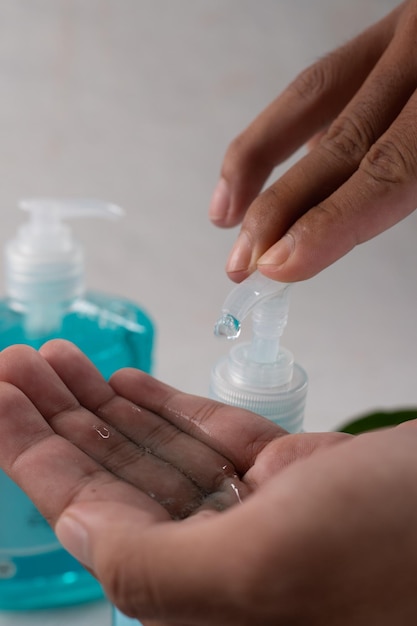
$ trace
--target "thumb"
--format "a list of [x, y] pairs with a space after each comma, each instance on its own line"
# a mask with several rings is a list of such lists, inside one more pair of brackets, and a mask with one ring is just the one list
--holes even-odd
[[225, 597], [225, 592], [230, 586], [230, 577], [223, 549], [221, 559], [217, 546], [227, 544], [219, 538], [220, 527], [219, 516], [198, 514], [181, 522], [168, 521], [156, 522], [149, 515], [130, 505], [104, 502], [79, 502], [67, 508], [54, 527], [58, 538], [64, 547], [96, 576], [101, 583], [107, 596], [124, 614], [142, 620], [164, 620], [196, 625], [212, 623], [217, 623], [212, 611], [224, 618], [230, 610], [230, 604]]

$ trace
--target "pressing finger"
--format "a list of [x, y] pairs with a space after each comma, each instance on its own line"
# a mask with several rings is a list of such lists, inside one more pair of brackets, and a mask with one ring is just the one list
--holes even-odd
[[[415, 92], [392, 125], [372, 147], [363, 159], [358, 169], [348, 181], [319, 205], [311, 209], [291, 227], [285, 237], [259, 259], [259, 267], [264, 274], [272, 278], [283, 281], [303, 280], [314, 275], [348, 252], [355, 246], [370, 239], [392, 226], [415, 210], [417, 203], [417, 132], [415, 126], [417, 115], [417, 95]], [[283, 246], [286, 250], [283, 255]]]
[[255, 120], [231, 145], [224, 159], [220, 181], [214, 192], [209, 213], [211, 219], [217, 226], [230, 227], [239, 223], [248, 207], [259, 192], [273, 168], [290, 156], [293, 152], [334, 119], [355, 94], [386, 48], [393, 34], [399, 10], [395, 9], [391, 14], [339, 49], [315, 63], [299, 75], [291, 85], [269, 106]]
[[[414, 60], [409, 55], [410, 43], [405, 36], [395, 36], [391, 43], [354, 97], [335, 120], [313, 150], [300, 160], [286, 173], [257, 198], [250, 207], [243, 222], [241, 232], [228, 260], [227, 270], [230, 277], [238, 282], [255, 270], [260, 257], [277, 243], [288, 232], [292, 225], [313, 207], [324, 203], [327, 198], [347, 181], [358, 168], [360, 163], [371, 147], [393, 123], [413, 93], [416, 85]], [[273, 249], [274, 264], [278, 266], [290, 251], [294, 241], [287, 237]]]

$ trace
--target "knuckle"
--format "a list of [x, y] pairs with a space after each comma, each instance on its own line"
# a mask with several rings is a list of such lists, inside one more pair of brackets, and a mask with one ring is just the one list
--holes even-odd
[[328, 233], [336, 229], [344, 229], [346, 221], [346, 211], [344, 211], [340, 205], [331, 198], [327, 198], [325, 202], [319, 203], [315, 206], [314, 213], [312, 213], [308, 222], [301, 225], [298, 234], [298, 238], [306, 242], [312, 234], [316, 237], [320, 235], [320, 233]]
[[245, 216], [242, 228], [246, 236], [249, 245], [254, 246], [271, 228], [271, 222], [278, 214], [278, 210], [280, 198], [280, 194], [272, 188], [267, 188], [252, 202]]
[[334, 251], [334, 241], [336, 237], [340, 242], [343, 237], [345, 253], [355, 247], [360, 242], [360, 235], [355, 221], [350, 218], [356, 207], [349, 203], [345, 197], [343, 203], [333, 197], [329, 197], [323, 202], [316, 205], [305, 220], [299, 220], [298, 224], [294, 226], [295, 235], [299, 242], [309, 247], [312, 240], [321, 242], [321, 251], [326, 254], [328, 258], [333, 257]]
[[243, 226], [249, 243], [257, 252], [261, 248], [266, 248], [274, 244], [277, 237], [289, 228], [294, 218], [294, 216], [280, 210], [286, 198], [292, 192], [288, 190], [287, 186], [282, 179], [278, 185], [273, 185], [264, 190], [252, 204], [246, 214]]
[[236, 136], [231, 142], [228, 148], [227, 152], [227, 156], [230, 160], [234, 161], [239, 159], [247, 150], [247, 143], [245, 133], [243, 132]]
[[397, 23], [395, 34], [395, 36], [403, 42], [408, 41], [413, 45], [415, 45], [415, 39], [417, 31], [417, 7], [415, 3], [411, 2], [401, 14], [400, 18]]
[[[262, 213], [261, 220], [265, 214], [271, 214], [276, 213], [282, 199], [283, 192], [277, 189], [277, 185], [271, 185], [263, 191], [260, 197], [261, 199], [257, 206], [258, 211]], [[280, 188], [281, 190], [285, 189], [285, 181], [280, 180]]]
[[260, 136], [257, 127], [258, 121], [255, 120], [253, 124], [232, 140], [228, 148], [222, 166], [221, 171], [222, 177], [229, 181], [234, 181], [234, 184], [238, 183], [246, 192], [254, 198], [261, 188], [263, 183], [276, 165], [275, 150], [273, 141], [266, 142], [264, 137]]
[[354, 163], [359, 163], [368, 150], [374, 139], [374, 135], [371, 123], [366, 121], [366, 117], [359, 117], [356, 115], [339, 116], [332, 124], [327, 132], [322, 138], [320, 142], [321, 149], [329, 153], [334, 157], [345, 162]]
[[319, 64], [315, 64], [302, 71], [292, 83], [289, 87], [295, 94], [303, 100], [311, 100], [327, 90], [325, 88], [327, 80], [326, 79], [325, 73]]
[[206, 425], [208, 421], [215, 417], [219, 417], [227, 408], [222, 403], [218, 402], [204, 402], [202, 403], [197, 407], [190, 418], [189, 424], [191, 433], [198, 432], [205, 429]]
[[331, 87], [334, 83], [334, 62], [337, 55], [337, 50], [331, 54], [324, 57], [319, 61], [311, 65], [301, 72], [290, 85], [289, 89], [293, 91], [296, 95], [304, 100], [311, 101], [319, 98], [325, 94]]
[[380, 183], [386, 183], [395, 185], [400, 184], [404, 184], [412, 180], [417, 178], [416, 162], [417, 150], [417, 145], [412, 148], [402, 141], [397, 141], [393, 138], [381, 139], [372, 146], [360, 163], [360, 169], [365, 172], [368, 176]]
[[245, 171], [260, 158], [258, 146], [253, 142], [250, 131], [244, 131], [233, 139], [228, 148], [223, 166], [223, 174], [227, 177], [230, 173], [241, 170]]

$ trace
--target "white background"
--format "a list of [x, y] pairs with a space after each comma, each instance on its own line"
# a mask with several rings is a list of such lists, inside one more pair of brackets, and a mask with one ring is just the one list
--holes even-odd
[[[206, 394], [211, 365], [228, 347], [212, 338], [212, 326], [231, 285], [222, 271], [236, 231], [218, 231], [206, 220], [207, 209], [227, 144], [303, 68], [380, 17], [397, 3], [390, 0], [131, 0], [0, 0], [0, 245], [10, 238], [21, 219], [15, 204], [23, 196], [93, 196], [121, 204], [128, 215], [119, 225], [88, 219], [73, 226], [87, 248], [89, 287], [125, 296], [143, 304], [156, 321], [158, 331], [155, 374], [172, 385], [194, 393]], [[373, 409], [416, 405], [416, 259], [417, 214], [382, 236], [360, 247], [318, 277], [293, 288], [289, 323], [284, 342], [309, 373], [310, 385], [306, 414], [306, 430], [332, 429], [349, 418]], [[73, 609], [25, 614], [0, 613], [0, 626], [109, 626], [110, 608], [105, 602]]]

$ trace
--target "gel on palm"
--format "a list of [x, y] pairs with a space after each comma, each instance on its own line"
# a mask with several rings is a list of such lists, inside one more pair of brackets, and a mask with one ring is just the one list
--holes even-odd
[[307, 390], [307, 374], [294, 360], [291, 352], [281, 346], [280, 340], [288, 320], [289, 295], [290, 285], [271, 280], [256, 271], [232, 290], [224, 302], [220, 316], [216, 323], [214, 332], [218, 336], [233, 340], [239, 337], [243, 321], [252, 312], [252, 327], [253, 333], [251, 342], [239, 343], [230, 350], [229, 354], [218, 361], [212, 370], [209, 395], [212, 398], [227, 404], [250, 410], [271, 420], [293, 434], [302, 430], [305, 402]]
[[[0, 301], [0, 350], [15, 343], [26, 343], [38, 349], [46, 340], [60, 337], [72, 341], [90, 358], [106, 378], [119, 368], [131, 366], [150, 372], [154, 332], [153, 323], [143, 310], [130, 301], [100, 293], [86, 292], [84, 282], [84, 258], [82, 248], [62, 219], [89, 216], [118, 220], [124, 213], [119, 207], [94, 200], [80, 200], [31, 199], [20, 202], [21, 208], [29, 212], [30, 220], [21, 226], [15, 238], [5, 248], [6, 284], [6, 298]], [[0, 609], [31, 609], [73, 604], [100, 598], [103, 594], [100, 585], [87, 571], [60, 546], [53, 531], [28, 498], [4, 473], [0, 471]]]

